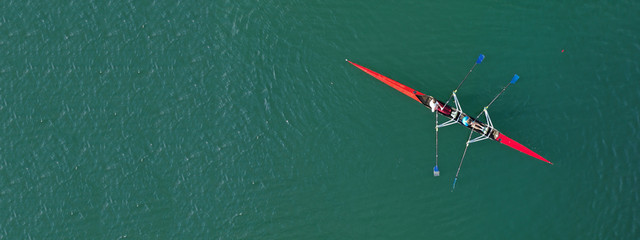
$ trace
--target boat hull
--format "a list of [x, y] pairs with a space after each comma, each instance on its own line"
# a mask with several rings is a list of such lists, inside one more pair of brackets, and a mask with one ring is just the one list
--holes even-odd
[[[419, 102], [431, 110], [435, 111], [444, 116], [455, 121], [459, 124], [479, 134], [486, 136], [490, 139], [494, 140], [539, 160], [552, 164], [551, 162], [523, 145], [501, 133], [496, 129], [466, 114], [458, 109], [452, 107], [438, 100], [431, 96], [424, 94], [385, 76], [360, 65], [347, 60], [351, 64], [391, 87]], [[468, 117], [476, 124], [464, 125], [461, 120], [465, 117]], [[439, 106], [434, 109], [428, 104], [432, 101], [436, 101]]]

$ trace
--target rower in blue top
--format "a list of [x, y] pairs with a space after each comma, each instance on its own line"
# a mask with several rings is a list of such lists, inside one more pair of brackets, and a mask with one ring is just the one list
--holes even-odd
[[466, 116], [462, 118], [462, 124], [467, 127], [472, 126], [470, 127], [476, 130], [480, 130], [484, 132], [485, 127], [483, 126], [479, 123], [474, 120], [473, 120], [468, 116]]

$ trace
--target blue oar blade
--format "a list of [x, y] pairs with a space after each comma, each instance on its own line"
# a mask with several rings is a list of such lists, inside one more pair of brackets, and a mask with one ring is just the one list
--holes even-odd
[[516, 74], [514, 74], [514, 76], [511, 81], [510, 83], [513, 84], [515, 84], [519, 78], [520, 77]]
[[476, 62], [476, 64], [480, 64], [483, 60], [485, 57], [484, 55], [480, 54]]
[[451, 192], [453, 192], [455, 188], [457, 180], [457, 176], [454, 180], [453, 185], [452, 183], [452, 188]]

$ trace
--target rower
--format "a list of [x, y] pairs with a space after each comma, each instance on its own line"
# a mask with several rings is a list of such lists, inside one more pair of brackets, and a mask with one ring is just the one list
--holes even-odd
[[474, 129], [476, 130], [485, 132], [485, 127], [478, 123], [479, 122], [474, 121], [473, 122], [469, 116], [464, 116], [462, 120], [463, 125], [468, 127], [470, 126]]
[[470, 117], [466, 116], [462, 119], [462, 121], [463, 125], [468, 127], [470, 125], [471, 121], [470, 122]]
[[434, 99], [433, 97], [429, 103], [429, 107], [430, 107], [432, 112], [435, 112], [436, 108], [439, 107], [439, 104], [435, 98]]

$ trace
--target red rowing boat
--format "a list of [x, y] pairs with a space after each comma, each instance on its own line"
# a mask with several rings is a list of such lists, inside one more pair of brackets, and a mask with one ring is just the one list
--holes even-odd
[[[471, 117], [461, 111], [446, 104], [430, 96], [417, 91], [398, 82], [362, 66], [347, 60], [350, 63], [358, 68], [411, 98], [421, 103], [429, 108], [450, 119], [452, 119], [458, 123], [480, 134], [526, 154], [542, 161], [552, 164], [552, 163], [538, 154], [514, 140], [501, 133], [493, 127]], [[472, 120], [474, 124], [469, 124], [468, 126], [462, 123], [462, 119], [465, 117]], [[434, 106], [441, 106], [434, 109], [432, 109], [434, 101], [438, 103]]]

